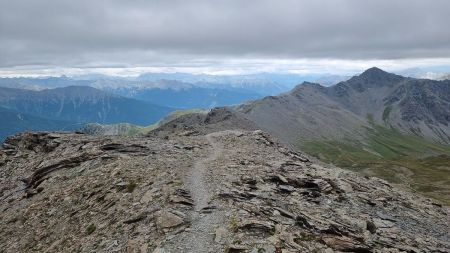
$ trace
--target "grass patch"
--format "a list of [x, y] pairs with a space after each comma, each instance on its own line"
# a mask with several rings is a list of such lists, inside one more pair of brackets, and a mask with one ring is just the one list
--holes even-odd
[[299, 145], [300, 149], [326, 162], [335, 164], [340, 167], [360, 172], [367, 175], [380, 177], [394, 183], [402, 184], [407, 187], [424, 195], [436, 199], [445, 204], [450, 205], [450, 146], [433, 143], [417, 136], [407, 135], [401, 133], [396, 130], [373, 124], [373, 128], [367, 130], [367, 137], [365, 141], [345, 140], [339, 141], [319, 140], [304, 142]]
[[239, 227], [239, 223], [238, 219], [236, 215], [232, 215], [232, 216], [230, 220], [229, 227], [231, 231], [236, 232], [237, 232]]

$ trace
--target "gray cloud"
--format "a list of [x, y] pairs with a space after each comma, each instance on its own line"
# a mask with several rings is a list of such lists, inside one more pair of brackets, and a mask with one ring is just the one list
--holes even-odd
[[318, 58], [351, 59], [450, 58], [450, 35], [448, 28], [450, 21], [450, 0], [384, 0], [372, 1], [350, 0], [322, 0], [306, 1], [290, 0], [278, 1], [274, 0], [172, 1], [135, 1], [79, 0], [75, 1], [45, 0], [12, 1], [0, 0], [0, 67], [8, 67], [30, 65], [80, 67], [105, 66], [122, 66], [175, 65], [191, 64], [194, 59], [217, 58], [262, 58], [283, 59]]

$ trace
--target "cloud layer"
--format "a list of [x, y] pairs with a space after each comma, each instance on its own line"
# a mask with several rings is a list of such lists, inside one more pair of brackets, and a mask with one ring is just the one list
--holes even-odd
[[272, 0], [172, 1], [168, 0], [154, 1], [88, 0], [67, 1], [49, 0], [7, 1], [0, 0], [0, 68], [10, 68], [24, 66], [49, 66], [73, 68], [155, 66], [185, 67], [212, 60], [225, 62], [236, 59], [339, 59], [343, 60], [450, 58], [450, 35], [448, 31], [450, 2], [446, 0], [384, 0], [372, 1], [350, 0], [322, 0], [308, 1], [288, 0], [280, 1]]

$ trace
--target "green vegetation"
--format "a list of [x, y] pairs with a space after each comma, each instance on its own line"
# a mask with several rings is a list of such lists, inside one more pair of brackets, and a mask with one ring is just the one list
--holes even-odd
[[207, 112], [207, 110], [201, 109], [189, 109], [187, 110], [178, 110], [174, 111], [169, 114], [168, 118], [174, 119], [181, 116], [189, 114], [198, 113], [203, 113]]
[[392, 106], [387, 106], [384, 110], [382, 116], [383, 121], [385, 121], [386, 122], [389, 118], [389, 116], [392, 110]]
[[93, 233], [96, 229], [96, 228], [95, 224], [91, 224], [87, 227], [86, 232], [86, 234], [89, 235]]
[[450, 206], [450, 146], [433, 143], [417, 136], [407, 135], [401, 133], [395, 130], [377, 125], [372, 125], [372, 128], [367, 130], [367, 139], [363, 141], [349, 140], [336, 141], [334, 140], [318, 140], [306, 142], [299, 145], [302, 150], [327, 162], [332, 163], [340, 167], [357, 171], [370, 176], [376, 176], [387, 180], [393, 183], [401, 184], [426, 196], [434, 198]]
[[121, 135], [128, 136], [133, 136], [141, 132], [142, 127], [141, 127], [134, 125], [130, 125], [128, 126], [122, 128], [124, 129], [121, 129]]
[[137, 134], [146, 134], [155, 129], [159, 126], [159, 121], [155, 123], [148, 126], [144, 127], [139, 130]]
[[236, 215], [233, 215], [230, 220], [230, 222], [229, 226], [231, 230], [231, 231], [236, 232], [237, 232], [239, 227], [239, 223], [238, 219]]
[[130, 182], [126, 187], [126, 192], [128, 193], [132, 193], [135, 189], [137, 186], [137, 184], [133, 182]]

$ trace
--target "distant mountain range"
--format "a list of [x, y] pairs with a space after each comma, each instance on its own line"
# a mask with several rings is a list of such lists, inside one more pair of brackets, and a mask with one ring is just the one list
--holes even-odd
[[450, 74], [448, 68], [449, 67], [443, 67], [439, 68], [428, 68], [424, 69], [420, 68], [410, 68], [396, 72], [399, 74], [403, 76], [416, 78], [421, 79], [443, 80], [445, 80], [450, 79]]
[[[118, 77], [95, 74], [70, 77], [65, 76], [53, 77], [27, 78], [23, 77], [13, 78], [0, 78], [0, 87], [17, 88], [35, 90], [58, 88], [72, 86], [89, 86], [117, 94], [145, 100], [154, 103], [155, 98], [160, 100], [158, 104], [179, 108], [195, 108], [199, 107], [208, 108], [216, 106], [228, 105], [240, 103], [246, 100], [258, 98], [269, 95], [275, 95], [288, 90], [304, 81], [312, 81], [326, 76], [329, 84], [331, 75], [315, 74], [278, 74], [266, 73], [243, 75], [214, 75], [179, 73], [148, 73], [135, 77]], [[183, 96], [179, 94], [181, 90], [187, 94]], [[170, 100], [164, 99], [168, 97], [172, 98]]]
[[8, 88], [0, 88], [0, 115], [2, 118], [2, 129], [1, 136], [25, 130], [72, 130], [77, 127], [81, 127], [83, 123], [89, 123], [93, 122], [98, 123], [105, 124], [126, 122], [139, 125], [148, 125], [155, 122], [168, 113], [173, 109], [105, 92], [91, 87], [83, 86], [71, 86], [63, 88], [48, 89], [37, 91]]
[[219, 106], [234, 105], [250, 100], [261, 98], [263, 96], [255, 92], [251, 92], [237, 89], [233, 90], [195, 87], [184, 89], [164, 89], [160, 88], [146, 89], [142, 89], [124, 88], [115, 90], [114, 92], [121, 95], [149, 102], [168, 107], [181, 109], [202, 108], [211, 108]]
[[205, 75], [197, 75], [181, 73], [150, 73], [135, 77], [130, 77], [126, 78], [97, 75], [90, 75], [74, 77], [70, 78], [65, 76], [59, 77], [29, 78], [0, 78], [0, 87], [25, 89], [32, 90], [38, 90], [60, 88], [71, 86], [87, 86], [99, 89], [114, 94], [136, 99], [163, 106], [181, 109], [206, 108], [237, 104], [250, 100], [256, 99], [268, 95], [274, 95], [288, 90], [296, 84], [304, 80], [314, 79], [313, 77], [285, 74], [276, 75], [272, 74], [244, 75], [223, 76]]
[[272, 95], [285, 91], [304, 81], [313, 81], [325, 75], [323, 74], [305, 74], [283, 73], [264, 73], [241, 75], [215, 75], [199, 74], [177, 73], [147, 73], [139, 76], [136, 80], [145, 81], [174, 80], [192, 84], [197, 87], [227, 89], [243, 89], [249, 91], [256, 91], [261, 94]]
[[35, 89], [52, 88], [72, 86], [91, 86], [100, 89], [134, 88], [147, 89], [157, 88], [168, 89], [178, 89], [181, 84], [185, 89], [191, 87], [232, 90], [243, 90], [265, 95], [273, 95], [287, 90], [304, 81], [311, 81], [323, 76], [318, 74], [307, 75], [289, 74], [273, 74], [265, 73], [249, 75], [199, 75], [183, 73], [149, 73], [134, 77], [121, 77], [98, 75], [89, 75], [69, 77], [65, 76], [57, 77], [50, 77], [28, 78], [24, 77], [12, 78], [0, 78], [0, 87]]
[[69, 78], [65, 76], [59, 77], [52, 77], [30, 78], [26, 77], [6, 78], [0, 78], [0, 87], [33, 90], [39, 90], [46, 89], [59, 88], [71, 86], [89, 86], [89, 84], [93, 82], [89, 80], [80, 80]]

